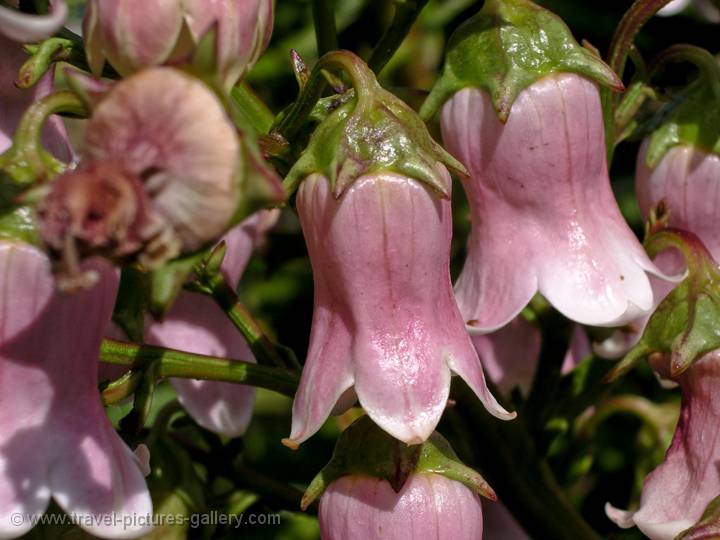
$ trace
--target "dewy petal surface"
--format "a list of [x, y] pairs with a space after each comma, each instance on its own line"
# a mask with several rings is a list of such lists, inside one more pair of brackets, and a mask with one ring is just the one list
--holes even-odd
[[487, 93], [470, 87], [458, 92], [444, 107], [442, 117], [443, 137], [448, 147], [469, 169], [472, 179], [464, 184], [471, 207], [473, 227], [468, 246], [468, 259], [455, 287], [461, 311], [470, 327], [484, 332], [499, 328], [516, 316], [538, 290], [563, 314], [579, 323], [600, 326], [616, 326], [652, 309], [653, 297], [646, 272], [659, 273], [622, 217], [613, 196], [606, 167], [602, 116], [597, 87], [591, 82], [573, 73], [545, 77], [520, 93], [505, 124], [500, 123]]
[[408, 443], [422, 442], [431, 434], [443, 412], [448, 397], [451, 370], [461, 375], [477, 394], [492, 414], [505, 419], [514, 417], [499, 406], [487, 390], [480, 362], [465, 329], [453, 298], [448, 267], [451, 232], [450, 203], [414, 180], [394, 174], [374, 174], [362, 177], [353, 183], [339, 199], [334, 198], [324, 177], [312, 176], [301, 185], [298, 196], [298, 210], [313, 267], [315, 287], [315, 304], [309, 352], [293, 410], [292, 441], [302, 442], [320, 427], [342, 393], [353, 384], [360, 402], [372, 419], [393, 436]]
[[[94, 265], [101, 277], [97, 287], [69, 296], [57, 294], [49, 262], [44, 254], [24, 244], [5, 242], [0, 245], [2, 292], [0, 307], [4, 313], [0, 349], [0, 508], [0, 538], [18, 537], [31, 526], [28, 520], [18, 527], [11, 519], [13, 512], [35, 515], [43, 513], [51, 495], [63, 509], [80, 517], [82, 527], [97, 536], [111, 538], [137, 537], [149, 528], [138, 524], [122, 527], [123, 518], [152, 512], [152, 505], [145, 481], [133, 455], [114, 430], [105, 414], [97, 388], [97, 356], [102, 336], [111, 315], [117, 289], [117, 274], [107, 265]], [[108, 524], [102, 516], [113, 518]]]
[[629, 527], [635, 525], [652, 540], [672, 540], [676, 535], [696, 523], [709, 503], [720, 494], [720, 420], [720, 395], [717, 391], [720, 380], [720, 352], [708, 353], [678, 379], [682, 392], [681, 413], [672, 442], [662, 463], [648, 475], [644, 483], [639, 511], [632, 513], [623, 513], [611, 508], [607, 514], [621, 526]]
[[332, 483], [321, 498], [319, 515], [322, 540], [364, 540], [370, 538], [381, 538], [389, 540], [412, 540], [420, 538], [431, 540], [480, 540], [483, 536], [483, 520], [481, 503], [479, 497], [462, 484], [439, 475], [417, 473], [411, 475], [397, 494], [387, 481], [365, 476], [344, 476]]

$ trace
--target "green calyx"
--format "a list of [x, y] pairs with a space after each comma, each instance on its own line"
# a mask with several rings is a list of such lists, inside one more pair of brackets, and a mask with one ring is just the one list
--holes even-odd
[[450, 39], [443, 73], [420, 110], [421, 116], [426, 119], [432, 117], [453, 94], [466, 87], [478, 87], [489, 93], [500, 120], [507, 121], [513, 103], [520, 92], [538, 80], [551, 74], [565, 72], [576, 73], [616, 90], [623, 89], [622, 81], [594, 52], [579, 45], [564, 22], [556, 15], [528, 0], [486, 0], [479, 13], [460, 26]]
[[646, 242], [646, 248], [651, 258], [667, 248], [675, 248], [681, 252], [687, 264], [687, 276], [660, 304], [651, 317], [638, 344], [606, 375], [606, 380], [611, 381], [623, 375], [644, 359], [657, 354], [670, 358], [669, 374], [673, 378], [679, 376], [703, 355], [720, 347], [720, 335], [716, 322], [720, 316], [720, 269], [700, 240], [693, 233], [672, 229], [664, 229], [651, 235]]
[[672, 61], [690, 61], [699, 68], [700, 75], [684, 92], [659, 112], [659, 127], [652, 133], [645, 161], [650, 168], [658, 165], [668, 150], [677, 145], [690, 145], [701, 149], [708, 153], [720, 155], [720, 107], [717, 102], [720, 98], [720, 65], [712, 54], [703, 49], [687, 45], [676, 45], [665, 51], [656, 62], [662, 64]]
[[428, 185], [445, 197], [449, 197], [450, 187], [442, 165], [461, 175], [468, 175], [464, 167], [432, 139], [423, 121], [408, 105], [380, 87], [371, 71], [358, 57], [346, 51], [335, 51], [322, 58], [311, 75], [306, 88], [313, 88], [313, 78], [318, 78], [326, 67], [339, 67], [350, 73], [354, 88], [352, 99], [342, 104], [317, 126], [306, 149], [287, 175], [284, 184], [287, 192], [292, 193], [303, 179], [315, 172], [329, 178], [335, 197], [339, 197], [354, 180], [369, 173], [396, 173], [413, 178]]
[[495, 493], [481, 475], [460, 462], [447, 440], [435, 431], [425, 443], [410, 446], [390, 436], [380, 428], [366, 415], [357, 420], [342, 433], [337, 443], [331, 460], [313, 480], [302, 498], [301, 506], [304, 510], [325, 491], [332, 482], [344, 476], [353, 475], [368, 476], [387, 481], [395, 491], [399, 492], [411, 474], [437, 474], [462, 483], [474, 492], [492, 500], [496, 499]]

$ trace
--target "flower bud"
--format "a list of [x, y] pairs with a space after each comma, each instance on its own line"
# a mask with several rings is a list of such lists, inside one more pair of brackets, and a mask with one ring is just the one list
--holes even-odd
[[215, 32], [215, 66], [225, 87], [230, 87], [252, 67], [269, 42], [273, 23], [273, 0], [142, 0], [90, 0], [84, 22], [88, 61], [94, 73], [99, 76], [106, 59], [123, 76], [146, 67], [182, 62], [188, 58], [205, 34], [211, 31]]
[[218, 239], [249, 206], [249, 195], [258, 183], [268, 187], [277, 201], [282, 194], [278, 178], [252, 152], [248, 141], [240, 137], [216, 95], [200, 81], [172, 68], [152, 68], [115, 84], [97, 103], [87, 126], [80, 165], [51, 184], [49, 193], [38, 207], [41, 236], [54, 255], [60, 257], [67, 278], [82, 281], [77, 275], [77, 257], [96, 254], [116, 259], [135, 259], [148, 268], [155, 268], [180, 254], [193, 252]]
[[399, 492], [395, 492], [387, 481], [371, 477], [355, 475], [343, 477], [331, 484], [321, 499], [319, 513], [322, 540], [364, 540], [368, 538], [385, 538], [391, 540], [412, 540], [420, 537], [430, 540], [480, 540], [483, 536], [483, 519], [480, 498], [464, 485], [436, 474], [416, 474], [410, 476]]
[[319, 517], [322, 538], [326, 540], [343, 539], [388, 538], [398, 540], [422, 537], [440, 540], [451, 539], [482, 539], [482, 509], [478, 493], [494, 500], [496, 495], [480, 475], [460, 462], [448, 442], [439, 433], [433, 433], [426, 442], [416, 446], [409, 446], [392, 438], [365, 416], [360, 418], [342, 433], [335, 448], [332, 459], [310, 484], [302, 500], [302, 508], [306, 507], [321, 494]]
[[95, 536], [103, 538], [124, 538], [141, 535], [149, 530], [148, 524], [138, 523], [133, 517], [152, 514], [152, 503], [136, 458], [115, 431], [105, 413], [97, 388], [97, 356], [104, 331], [110, 319], [117, 289], [117, 275], [108, 264], [91, 264], [99, 279], [96, 287], [69, 296], [57, 293], [48, 258], [36, 248], [14, 241], [0, 242], [2, 293], [0, 301], [3, 312], [12, 314], [2, 325], [0, 356], [0, 513], [0, 538], [16, 538], [27, 532], [46, 509], [51, 495], [65, 512], [76, 517], [79, 525]]

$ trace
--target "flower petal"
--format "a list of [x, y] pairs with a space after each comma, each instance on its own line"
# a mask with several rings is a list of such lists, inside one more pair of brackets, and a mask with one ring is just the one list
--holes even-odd
[[39, 41], [51, 36], [63, 27], [68, 15], [68, 8], [63, 0], [55, 0], [51, 5], [51, 12], [46, 15], [39, 15], [27, 14], [10, 8], [0, 7], [0, 34], [20, 43]]

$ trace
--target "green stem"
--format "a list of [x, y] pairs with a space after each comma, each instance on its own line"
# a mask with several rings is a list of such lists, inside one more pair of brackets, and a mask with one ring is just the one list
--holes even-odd
[[[546, 462], [540, 456], [522, 417], [506, 422], [500, 421], [488, 414], [473, 392], [463, 382], [453, 382], [452, 395], [458, 406], [447, 410], [446, 416], [453, 433], [452, 441], [462, 460], [469, 465], [477, 467], [496, 492], [499, 498], [527, 531], [532, 531], [533, 537], [557, 540], [600, 540], [600, 538], [577, 512], [560, 487]], [[483, 439], [482, 451], [474, 451], [470, 445], [463, 444], [463, 440]]]
[[649, 70], [651, 75], [664, 65], [673, 62], [680, 62], [687, 61], [692, 63], [699, 69], [701, 76], [710, 86], [716, 97], [720, 100], [720, 66], [714, 56], [706, 50], [700, 47], [686, 44], [676, 44], [659, 53], [653, 60]]
[[156, 380], [173, 377], [230, 382], [265, 388], [289, 396], [294, 395], [298, 382], [296, 374], [285, 369], [265, 366], [238, 360], [230, 360], [159, 347], [126, 343], [105, 339], [102, 344], [100, 352], [100, 360], [114, 364], [132, 367], [130, 372], [106, 387], [102, 394], [106, 404], [116, 403], [134, 392], [142, 381], [143, 373], [154, 370], [152, 375]]
[[375, 47], [368, 62], [369, 67], [378, 75], [393, 56], [404, 40], [414, 24], [417, 18], [429, 0], [417, 0], [411, 1], [395, 2], [395, 11], [392, 23]]
[[87, 114], [85, 106], [77, 95], [68, 91], [64, 91], [51, 94], [32, 104], [24, 114], [18, 126], [13, 139], [13, 146], [0, 156], [0, 168], [7, 169], [11, 176], [20, 183], [31, 183], [36, 180], [45, 181], [62, 172], [66, 169], [67, 165], [50, 154], [42, 145], [42, 131], [50, 116], [60, 112], [83, 116]]
[[296, 368], [300, 367], [290, 360], [283, 357], [269, 338], [255, 320], [247, 308], [243, 305], [238, 296], [226, 281], [223, 275], [219, 272], [213, 275], [206, 271], [199, 271], [196, 278], [201, 284], [204, 291], [210, 295], [244, 337], [259, 364], [269, 366]]
[[312, 4], [314, 25], [316, 36], [318, 57], [326, 53], [337, 49], [338, 45], [337, 32], [335, 18], [335, 0], [313, 0]]
[[314, 108], [325, 88], [327, 81], [322, 72], [326, 69], [339, 69], [348, 74], [357, 95], [358, 105], [368, 102], [370, 92], [377, 88], [377, 83], [372, 72], [359, 57], [348, 51], [340, 50], [328, 53], [321, 57], [313, 69], [305, 86], [299, 96], [286, 115], [280, 122], [273, 131], [281, 136], [286, 140], [292, 140], [298, 132]]
[[[622, 80], [628, 56], [631, 50], [635, 38], [640, 30], [648, 20], [672, 0], [636, 0], [624, 15], [615, 31], [609, 48], [608, 63], [611, 68]], [[612, 160], [614, 150], [615, 132], [614, 120], [618, 97], [609, 88], [604, 87], [600, 88], [606, 131], [606, 139], [608, 162]]]
[[252, 89], [247, 83], [243, 81], [231, 89], [231, 98], [233, 103], [245, 121], [251, 125], [258, 134], [267, 134], [270, 130], [274, 122], [275, 116], [264, 102]]

